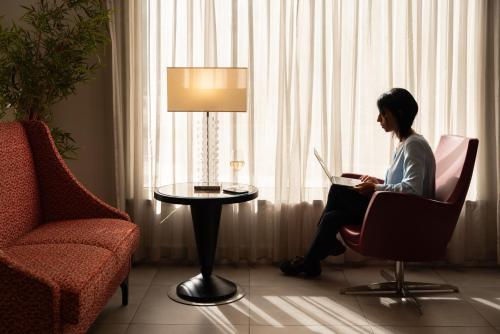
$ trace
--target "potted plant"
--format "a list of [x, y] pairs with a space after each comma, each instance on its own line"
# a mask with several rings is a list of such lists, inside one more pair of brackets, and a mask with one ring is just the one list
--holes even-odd
[[37, 0], [32, 6], [23, 6], [25, 11], [21, 18], [20, 24], [13, 23], [7, 26], [0, 22], [0, 119], [11, 113], [16, 120], [40, 120], [48, 123], [59, 151], [64, 158], [74, 158], [78, 148], [70, 133], [50, 125], [53, 117], [52, 106], [75, 92], [77, 84], [91, 79], [97, 68], [102, 65], [99, 56], [100, 47], [109, 41], [107, 26], [111, 14], [101, 0]]

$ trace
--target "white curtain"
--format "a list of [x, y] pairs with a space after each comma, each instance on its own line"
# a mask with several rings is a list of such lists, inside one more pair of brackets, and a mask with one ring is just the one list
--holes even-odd
[[[219, 260], [233, 262], [275, 261], [304, 252], [310, 242], [328, 190], [328, 183], [312, 153], [314, 147], [320, 151], [334, 173], [351, 171], [383, 177], [395, 143], [377, 124], [376, 97], [392, 87], [404, 87], [413, 93], [419, 103], [420, 110], [414, 127], [435, 147], [441, 134], [455, 134], [481, 138], [476, 177], [470, 187], [469, 197], [450, 246], [448, 260], [457, 263], [500, 261], [499, 181], [498, 22], [498, 2], [469, 0], [425, 1], [362, 0], [354, 1], [328, 0], [304, 1], [199, 0], [131, 0], [127, 2], [108, 0], [115, 9], [111, 28], [113, 47], [113, 76], [115, 100], [115, 128], [118, 199], [142, 228], [141, 257], [153, 260], [196, 260], [189, 207], [161, 204], [152, 199], [153, 187], [172, 183], [200, 180], [200, 113], [167, 113], [166, 66], [240, 66], [249, 68], [248, 112], [219, 115], [219, 180], [255, 184], [259, 189], [259, 198], [252, 202], [223, 208], [217, 255]], [[239, 173], [230, 170], [229, 161], [234, 150], [244, 154], [245, 166]], [[349, 252], [333, 261], [358, 260], [359, 256]]]

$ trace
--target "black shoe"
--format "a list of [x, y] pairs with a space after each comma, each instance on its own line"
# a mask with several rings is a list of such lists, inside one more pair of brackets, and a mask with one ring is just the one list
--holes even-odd
[[335, 256], [341, 255], [341, 254], [345, 253], [346, 249], [346, 247], [339, 241], [338, 240], [335, 244], [330, 250], [329, 254]]
[[306, 263], [303, 257], [295, 257], [294, 259], [288, 260], [281, 263], [280, 268], [282, 272], [286, 275], [291, 276], [296, 276], [303, 273], [307, 276], [312, 277], [318, 277], [321, 273], [321, 267], [319, 262], [315, 263]]

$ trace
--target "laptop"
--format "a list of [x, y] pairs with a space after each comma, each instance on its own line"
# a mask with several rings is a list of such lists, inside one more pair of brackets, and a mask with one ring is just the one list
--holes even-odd
[[354, 187], [358, 184], [362, 183], [359, 179], [355, 179], [349, 178], [344, 177], [332, 176], [322, 158], [316, 149], [314, 149], [314, 154], [323, 169], [325, 173], [332, 183], [332, 184], [350, 187]]

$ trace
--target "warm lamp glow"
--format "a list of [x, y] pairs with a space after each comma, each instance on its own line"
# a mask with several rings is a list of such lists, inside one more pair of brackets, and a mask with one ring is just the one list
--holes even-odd
[[178, 68], [168, 67], [167, 72], [168, 102], [168, 111], [173, 112], [245, 112], [247, 105], [247, 68]]

